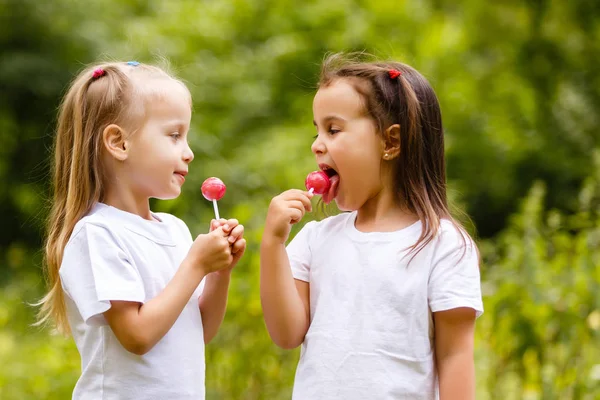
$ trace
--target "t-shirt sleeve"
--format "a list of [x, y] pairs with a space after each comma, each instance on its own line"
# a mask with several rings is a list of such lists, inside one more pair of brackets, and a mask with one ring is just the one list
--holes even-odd
[[89, 324], [105, 323], [102, 313], [110, 309], [110, 300], [130, 301], [143, 303], [145, 299], [145, 291], [140, 274], [112, 232], [104, 227], [87, 223], [72, 236], [65, 249], [61, 266], [59, 273], [63, 289], [75, 304], [84, 321]]
[[286, 248], [292, 272], [294, 278], [302, 281], [309, 282], [311, 258], [312, 258], [310, 242], [317, 223], [314, 220], [308, 223], [299, 231]]
[[432, 312], [444, 311], [456, 308], [465, 307], [474, 309], [478, 318], [483, 312], [483, 306], [481, 294], [479, 263], [479, 254], [475, 244], [469, 236], [463, 233], [465, 241], [457, 230], [450, 232], [443, 232], [433, 262], [429, 280], [428, 294], [430, 307]]

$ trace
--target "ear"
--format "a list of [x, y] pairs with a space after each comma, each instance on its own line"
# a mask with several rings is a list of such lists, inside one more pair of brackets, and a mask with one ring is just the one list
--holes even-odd
[[120, 161], [124, 161], [128, 156], [128, 152], [129, 144], [126, 138], [126, 132], [119, 126], [115, 124], [109, 124], [104, 130], [102, 134], [103, 144], [107, 152], [116, 159]]
[[400, 124], [393, 124], [385, 130], [383, 140], [383, 154], [382, 158], [385, 160], [391, 160], [399, 156], [401, 150], [400, 129]]

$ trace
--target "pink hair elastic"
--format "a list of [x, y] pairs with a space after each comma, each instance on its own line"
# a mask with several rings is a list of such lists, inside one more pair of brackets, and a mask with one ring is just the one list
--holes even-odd
[[397, 78], [402, 74], [401, 71], [399, 71], [395, 69], [390, 69], [388, 72], [389, 76], [391, 79], [395, 79]]
[[93, 79], [97, 79], [105, 75], [106, 73], [105, 69], [99, 68], [95, 70], [94, 69], [92, 76]]

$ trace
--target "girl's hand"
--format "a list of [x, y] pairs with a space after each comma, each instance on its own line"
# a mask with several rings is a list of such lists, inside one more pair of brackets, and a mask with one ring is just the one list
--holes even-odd
[[228, 233], [228, 242], [231, 248], [232, 260], [231, 264], [225, 269], [218, 271], [218, 273], [230, 273], [244, 253], [246, 248], [246, 241], [243, 237], [244, 231], [244, 226], [240, 224], [237, 219], [228, 219], [230, 220], [221, 219], [217, 221], [213, 219], [210, 225], [210, 232], [220, 227], [222, 228], [224, 232]]
[[209, 273], [227, 268], [231, 263], [233, 259], [232, 250], [228, 241], [229, 233], [225, 231], [223, 227], [219, 227], [206, 234], [198, 235], [191, 247], [186, 258], [196, 268], [200, 268], [205, 275]]
[[272, 241], [284, 244], [288, 239], [292, 224], [298, 223], [303, 217], [306, 212], [312, 211], [312, 205], [310, 200], [314, 195], [308, 192], [295, 189], [291, 189], [280, 194], [272, 199], [268, 210], [265, 229], [263, 236], [263, 241]]

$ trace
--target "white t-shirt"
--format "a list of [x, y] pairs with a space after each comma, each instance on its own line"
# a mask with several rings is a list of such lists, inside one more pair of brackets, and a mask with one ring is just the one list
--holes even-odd
[[151, 221], [98, 202], [89, 214], [77, 223], [65, 248], [63, 260], [59, 272], [65, 296], [68, 318], [81, 359], [82, 372], [73, 392], [73, 399], [92, 400], [141, 400], [160, 399], [197, 400], [205, 398], [205, 360], [202, 322], [198, 303], [201, 287], [196, 290], [171, 329], [149, 352], [141, 356], [129, 352], [121, 346], [102, 314], [110, 308], [110, 300], [123, 300], [143, 303], [158, 295], [172, 278], [192, 244], [192, 237], [185, 223], [173, 216], [161, 213], [153, 214], [157, 221]]
[[395, 399], [428, 400], [436, 399], [438, 388], [434, 357], [432, 312], [462, 307], [474, 308], [478, 316], [483, 312], [477, 251], [471, 239], [466, 237], [466, 249], [459, 233], [448, 220], [443, 220], [439, 234], [408, 263], [412, 256], [405, 249], [416, 242], [421, 232], [420, 221], [400, 231], [364, 233], [355, 228], [356, 211], [328, 218], [320, 222], [309, 222], [286, 247], [294, 278], [310, 283], [310, 326], [304, 340], [294, 383], [293, 400], [334, 400]]

